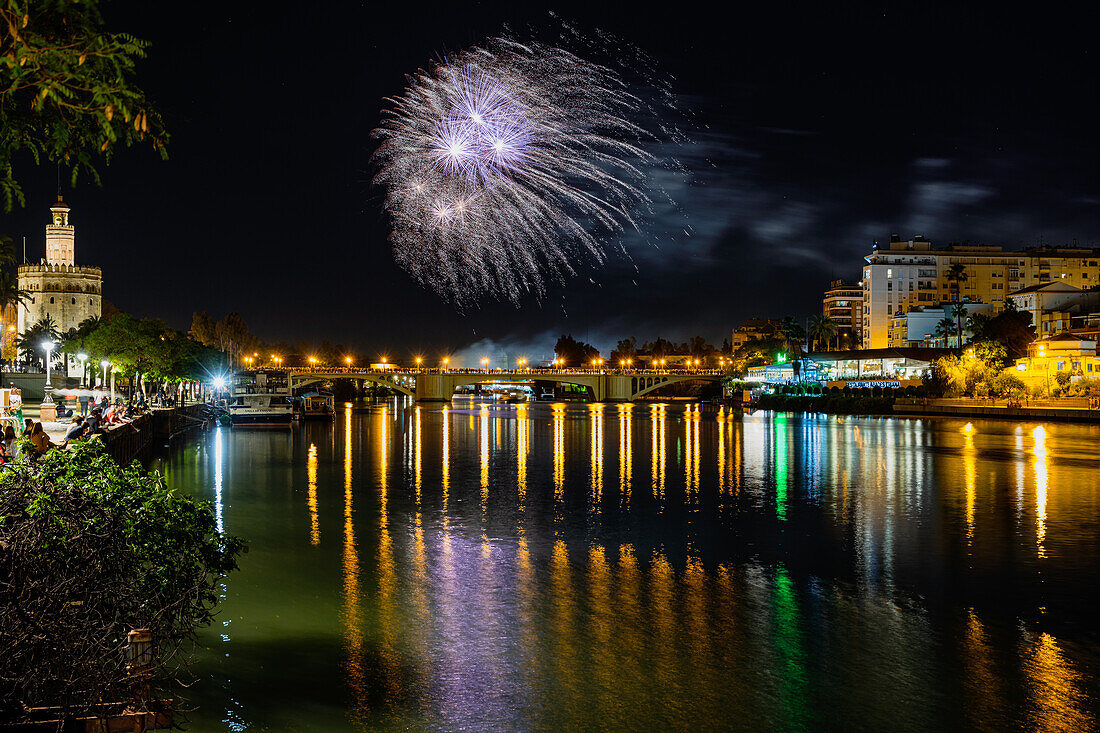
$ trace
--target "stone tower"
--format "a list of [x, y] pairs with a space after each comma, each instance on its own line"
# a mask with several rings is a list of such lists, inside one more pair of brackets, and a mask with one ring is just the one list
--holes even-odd
[[[46, 227], [46, 257], [39, 264], [23, 264], [18, 267], [18, 287], [28, 292], [28, 298], [18, 313], [18, 332], [21, 334], [48, 315], [52, 318], [59, 332], [64, 333], [89, 317], [100, 317], [102, 313], [102, 273], [99, 267], [79, 266], [75, 264], [75, 229], [69, 219], [70, 209], [59, 194], [57, 203], [51, 206], [51, 218]], [[74, 375], [80, 370], [74, 354], [69, 356], [69, 373]]]

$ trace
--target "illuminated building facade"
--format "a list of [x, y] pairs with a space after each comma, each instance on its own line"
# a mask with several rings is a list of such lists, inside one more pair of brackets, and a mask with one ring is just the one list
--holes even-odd
[[841, 348], [859, 345], [862, 335], [863, 303], [863, 292], [861, 283], [846, 284], [841, 280], [831, 281], [830, 287], [825, 293], [823, 304], [823, 315], [828, 317], [837, 324], [837, 335], [833, 343]]
[[[18, 269], [18, 287], [28, 293], [25, 303], [18, 309], [17, 330], [20, 335], [47, 316], [52, 319], [58, 332], [63, 333], [77, 326], [87, 318], [102, 316], [102, 270], [97, 267], [80, 266], [75, 263], [75, 229], [69, 219], [70, 209], [59, 195], [57, 203], [52, 206], [50, 223], [46, 227], [46, 256], [40, 263], [20, 265]], [[67, 356], [68, 374], [79, 374], [80, 364], [71, 353]]]
[[[1030, 286], [1059, 281], [1084, 289], [1100, 284], [1100, 252], [1094, 249], [1071, 247], [1035, 247], [1020, 251], [1005, 251], [999, 246], [974, 244], [954, 244], [942, 249], [933, 249], [931, 241], [919, 236], [907, 241], [893, 235], [887, 246], [877, 246], [865, 259], [863, 270], [863, 348], [889, 347], [891, 318], [919, 306], [929, 306], [962, 299], [991, 304], [993, 314], [1003, 309], [1006, 296]], [[967, 278], [957, 285], [949, 276], [953, 265], [962, 265]]]

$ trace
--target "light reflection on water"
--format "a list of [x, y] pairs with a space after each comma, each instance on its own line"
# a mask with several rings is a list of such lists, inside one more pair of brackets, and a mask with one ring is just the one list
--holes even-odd
[[1098, 662], [1088, 594], [1100, 565], [1100, 497], [1095, 427], [730, 413], [676, 405], [458, 405], [438, 408], [396, 401], [361, 414], [347, 406], [333, 424], [306, 423], [289, 434], [218, 430], [176, 451], [164, 467], [171, 483], [217, 502], [219, 523], [251, 541], [251, 550], [226, 585], [221, 628], [200, 660], [192, 730], [397, 728], [702, 727], [811, 728], [850, 725], [873, 728], [1030, 727], [1086, 729], [1096, 723]]

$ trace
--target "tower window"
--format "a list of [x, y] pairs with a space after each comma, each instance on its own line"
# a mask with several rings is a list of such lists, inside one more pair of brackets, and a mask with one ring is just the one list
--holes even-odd
[[54, 304], [56, 298], [52, 297], [50, 299], [50, 304]]
[[93, 304], [93, 300], [91, 299], [89, 299], [89, 306], [92, 306]]
[[75, 305], [76, 301], [74, 296], [71, 300], [72, 300], [72, 305]]

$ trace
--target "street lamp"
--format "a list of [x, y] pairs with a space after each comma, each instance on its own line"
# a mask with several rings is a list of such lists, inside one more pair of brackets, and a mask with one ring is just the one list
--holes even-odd
[[442, 361], [443, 367], [445, 368], [448, 366], [449, 362], [449, 357], [444, 357]]
[[85, 363], [88, 357], [86, 353], [81, 352], [77, 354], [77, 358], [81, 364], [81, 385], [82, 387], [86, 386], [85, 383], [86, 376]]
[[489, 362], [489, 358], [482, 358], [481, 360], [481, 364], [484, 370], [486, 368]]
[[350, 367], [352, 360], [350, 356], [345, 356], [345, 361], [346, 365]]
[[418, 356], [415, 358], [415, 362], [418, 369], [420, 368], [422, 361], [422, 357]]
[[101, 386], [101, 388], [105, 388], [107, 381], [107, 369], [109, 365], [109, 361], [107, 359], [103, 359], [100, 363], [103, 371], [103, 376]]
[[53, 402], [51, 394], [52, 385], [51, 384], [51, 353], [55, 345], [52, 341], [47, 340], [42, 342], [41, 347], [46, 352], [46, 379], [44, 389], [45, 393], [43, 403], [50, 404]]

